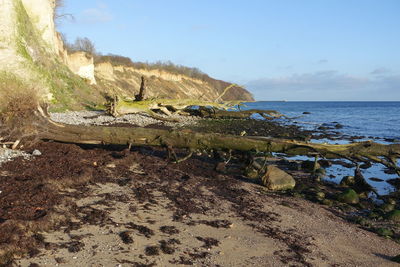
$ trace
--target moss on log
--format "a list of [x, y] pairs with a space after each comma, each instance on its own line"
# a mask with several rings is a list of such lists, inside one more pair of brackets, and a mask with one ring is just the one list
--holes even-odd
[[[27, 136], [32, 135], [38, 139], [81, 144], [105, 144], [147, 146], [157, 146], [177, 148], [185, 148], [191, 150], [226, 150], [248, 152], [278, 152], [290, 155], [319, 155], [326, 158], [343, 158], [356, 161], [369, 159], [395, 169], [399, 172], [400, 168], [396, 165], [396, 161], [400, 156], [400, 144], [392, 144], [388, 145], [376, 143], [369, 141], [342, 145], [320, 144], [284, 139], [261, 137], [226, 135], [188, 131], [181, 131], [144, 128], [89, 126], [68, 125], [54, 122], [50, 120], [46, 111], [39, 107], [38, 111], [27, 113], [25, 117], [13, 115], [3, 122], [10, 127], [10, 133], [17, 133], [21, 136]], [[16, 127], [20, 130], [15, 131]]]
[[147, 113], [151, 115], [151, 112], [160, 111], [166, 115], [170, 115], [174, 113], [178, 113], [183, 112], [185, 108], [196, 106], [211, 107], [225, 110], [231, 108], [238, 103], [234, 102], [225, 102], [221, 103], [205, 101], [198, 100], [192, 99], [152, 99], [140, 101], [131, 101], [119, 99], [117, 96], [108, 103], [108, 111], [111, 115], [115, 117], [120, 116], [127, 114], [138, 113], [142, 112]]

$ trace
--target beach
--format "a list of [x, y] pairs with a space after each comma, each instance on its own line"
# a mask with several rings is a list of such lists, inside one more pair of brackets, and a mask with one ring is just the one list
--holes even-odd
[[[141, 147], [78, 145], [53, 142], [40, 142], [26, 152], [41, 151], [30, 158], [20, 157], [2, 164], [1, 181], [1, 244], [8, 244], [4, 248], [15, 252], [17, 266], [133, 266], [289, 266], [396, 266], [390, 259], [398, 254], [399, 245], [389, 238], [382, 237], [362, 226], [349, 220], [349, 215], [358, 211], [360, 207], [334, 201], [334, 195], [341, 192], [340, 187], [315, 182], [305, 170], [291, 168], [292, 163], [278, 156], [268, 159], [296, 179], [296, 187], [293, 191], [283, 192], [270, 191], [256, 181], [242, 175], [240, 159], [233, 160], [223, 168], [217, 168], [218, 159], [207, 153], [197, 153], [185, 161], [176, 164], [167, 159], [167, 151], [161, 148]], [[290, 137], [297, 138], [303, 134], [301, 130], [265, 122], [271, 136], [290, 133]], [[262, 121], [241, 123], [251, 123], [254, 130], [261, 129]], [[224, 130], [241, 131], [238, 127], [225, 127]], [[176, 150], [179, 156], [185, 155], [185, 151]], [[201, 124], [195, 124], [197, 131], [202, 128]], [[170, 127], [159, 122], [158, 127]], [[325, 197], [317, 199], [323, 192]]]

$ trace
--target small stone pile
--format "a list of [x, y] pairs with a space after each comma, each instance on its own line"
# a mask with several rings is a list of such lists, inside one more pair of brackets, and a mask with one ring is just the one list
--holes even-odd
[[[129, 114], [116, 118], [107, 114], [103, 111], [68, 111], [70, 112], [56, 113], [50, 113], [50, 117], [53, 121], [67, 124], [80, 125], [108, 125], [124, 123], [127, 124], [131, 124], [140, 127], [144, 127], [150, 125], [156, 124], [163, 125], [171, 127], [177, 127], [195, 123], [195, 122], [200, 119], [192, 116], [186, 116], [174, 115], [167, 118], [177, 119], [181, 122], [176, 123], [163, 121], [156, 119], [144, 113]], [[163, 117], [162, 114], [158, 116]]]

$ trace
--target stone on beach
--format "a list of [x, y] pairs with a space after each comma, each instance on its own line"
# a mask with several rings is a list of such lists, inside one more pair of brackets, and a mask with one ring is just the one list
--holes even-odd
[[355, 204], [359, 203], [359, 197], [357, 193], [352, 189], [348, 189], [342, 193], [338, 195], [338, 200], [341, 202], [349, 204]]
[[294, 188], [296, 183], [293, 177], [287, 173], [283, 171], [277, 167], [273, 165], [269, 165], [271, 166], [267, 166], [266, 171], [262, 178], [262, 184], [271, 190], [285, 190], [292, 189]]

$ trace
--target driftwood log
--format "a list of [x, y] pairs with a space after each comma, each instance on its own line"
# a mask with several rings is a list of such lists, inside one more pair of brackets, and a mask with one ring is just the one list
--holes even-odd
[[141, 83], [140, 87], [139, 92], [136, 96], [135, 94], [135, 99], [136, 101], [140, 101], [144, 100], [145, 88], [145, 80], [144, 76], [141, 76]]
[[186, 110], [187, 113], [192, 113], [199, 116], [204, 118], [225, 119], [246, 119], [251, 117], [256, 114], [260, 115], [263, 119], [270, 120], [281, 118], [290, 119], [296, 119], [294, 118], [290, 118], [286, 116], [275, 110], [263, 110], [255, 109], [235, 111], [217, 109], [205, 107], [201, 107], [197, 110]]
[[35, 111], [21, 116], [11, 115], [3, 123], [3, 128], [8, 125], [8, 129], [15, 129], [11, 132], [26, 137], [30, 135], [43, 140], [51, 140], [63, 142], [82, 144], [106, 144], [144, 146], [160, 146], [170, 148], [185, 148], [192, 151], [199, 150], [225, 150], [249, 152], [278, 152], [290, 155], [317, 155], [327, 158], [343, 158], [355, 161], [369, 161], [377, 162], [394, 169], [400, 174], [400, 169], [397, 165], [397, 160], [400, 156], [400, 144], [392, 144], [388, 145], [376, 143], [369, 141], [342, 145], [320, 144], [292, 140], [263, 137], [239, 136], [195, 132], [187, 130], [182, 131], [142, 128], [109, 127], [101, 126], [90, 126], [68, 125], [51, 121], [46, 111], [40, 107]]

